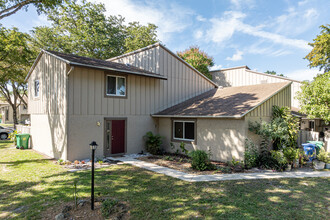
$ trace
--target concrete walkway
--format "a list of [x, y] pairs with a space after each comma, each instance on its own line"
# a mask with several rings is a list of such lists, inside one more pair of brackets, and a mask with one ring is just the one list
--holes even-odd
[[288, 178], [293, 178], [316, 177], [330, 177], [330, 171], [312, 171], [304, 172], [300, 171], [294, 172], [284, 172], [262, 173], [248, 173], [226, 174], [202, 175], [189, 174], [169, 168], [156, 165], [157, 164], [150, 163], [135, 159], [129, 156], [125, 156], [123, 157], [108, 157], [108, 159], [121, 161], [124, 163], [139, 167], [145, 169], [162, 174], [182, 180], [190, 182], [201, 182], [214, 181], [237, 180], [262, 179]]

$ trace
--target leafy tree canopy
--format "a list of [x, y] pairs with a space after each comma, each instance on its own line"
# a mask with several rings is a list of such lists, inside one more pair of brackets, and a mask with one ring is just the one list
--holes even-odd
[[0, 0], [0, 20], [15, 13], [20, 10], [23, 9], [27, 10], [27, 9], [29, 5], [34, 5], [37, 9], [37, 11], [40, 15], [40, 13], [54, 8], [62, 3], [62, 0]]
[[210, 73], [209, 72], [209, 67], [215, 66], [214, 65], [214, 58], [208, 55], [197, 46], [191, 46], [190, 48], [186, 50], [181, 52], [177, 52], [177, 55], [180, 57], [195, 68], [196, 69], [210, 79], [212, 79], [212, 77]]
[[39, 48], [52, 50], [100, 59], [107, 59], [157, 42], [156, 35], [156, 30], [157, 26], [150, 24], [146, 26], [141, 25], [137, 22], [130, 23], [127, 25], [124, 24], [124, 19], [120, 16], [105, 16], [105, 8], [103, 4], [98, 4], [87, 2], [84, 0], [79, 4], [74, 1], [65, 1], [66, 3], [55, 10], [51, 10], [48, 16], [48, 20], [52, 22], [51, 27], [41, 26], [43, 27], [37, 27], [32, 31], [34, 39], [34, 45]]
[[278, 74], [274, 71], [269, 71], [268, 69], [265, 73], [272, 75], [283, 76], [284, 78], [284, 75], [282, 74]]
[[319, 27], [323, 30], [321, 30], [321, 34], [316, 37], [313, 41], [315, 41], [313, 43], [309, 43], [309, 45], [313, 47], [312, 51], [305, 57], [310, 63], [309, 62], [309, 67], [319, 67], [320, 70], [324, 69], [324, 72], [329, 72], [330, 70], [330, 26], [328, 23], [327, 25], [323, 25]]
[[24, 81], [27, 73], [35, 58], [36, 54], [32, 48], [30, 44], [30, 37], [28, 34], [19, 32], [17, 28], [9, 29], [3, 28], [5, 27], [0, 27], [0, 92], [2, 96], [6, 99], [11, 106], [14, 112], [13, 117], [15, 126], [18, 123], [17, 118], [16, 111], [19, 104], [23, 103], [27, 105], [23, 97], [26, 95], [26, 91], [27, 87]]
[[325, 72], [325, 73], [317, 75], [312, 82], [303, 82], [303, 85], [301, 87], [301, 92], [299, 92], [297, 97], [301, 104], [301, 112], [307, 114], [309, 118], [320, 118], [329, 123], [330, 121], [330, 72]]

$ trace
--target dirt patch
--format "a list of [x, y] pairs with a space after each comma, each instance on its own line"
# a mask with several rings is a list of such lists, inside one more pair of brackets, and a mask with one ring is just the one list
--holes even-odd
[[113, 207], [110, 215], [108, 218], [104, 218], [102, 214], [102, 202], [109, 198], [104, 198], [100, 199], [97, 199], [94, 204], [94, 210], [91, 210], [91, 204], [89, 199], [80, 200], [76, 209], [73, 202], [63, 203], [57, 206], [53, 206], [44, 211], [41, 215], [41, 219], [89, 219], [98, 220], [111, 219], [124, 220], [129, 219], [130, 214], [128, 202], [120, 201]]

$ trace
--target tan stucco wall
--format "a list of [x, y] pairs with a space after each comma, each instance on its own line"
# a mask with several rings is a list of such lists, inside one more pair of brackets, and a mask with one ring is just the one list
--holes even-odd
[[[244, 160], [244, 148], [245, 134], [246, 132], [243, 119], [239, 120], [233, 119], [197, 119], [196, 124], [196, 132], [197, 136], [196, 143], [186, 144], [186, 147], [189, 151], [198, 149], [203, 150], [207, 152], [211, 151], [211, 159], [219, 161], [231, 161], [233, 156], [238, 160]], [[171, 150], [170, 146], [170, 142], [174, 143], [174, 145], [178, 148], [180, 141], [178, 142], [171, 141], [172, 137], [172, 120], [169, 118], [159, 118], [159, 134], [164, 137], [164, 141], [163, 146], [167, 151]]]
[[[96, 151], [96, 156], [101, 158], [103, 157], [104, 137], [104, 119], [110, 117], [114, 119], [121, 119], [126, 118], [127, 122], [126, 133], [126, 154], [138, 153], [144, 150], [144, 145], [143, 136], [149, 131], [156, 132], [157, 120], [149, 116], [121, 116], [115, 117], [107, 115], [87, 115], [85, 116], [70, 116], [69, 119], [68, 147], [68, 160], [83, 159], [87, 159], [91, 157], [91, 151], [89, 145], [92, 141], [96, 141], [99, 146]], [[100, 126], [96, 125], [100, 121]]]
[[45, 154], [51, 157], [58, 158], [67, 159], [67, 152], [66, 148], [67, 144], [67, 135], [64, 115], [31, 115], [31, 134], [33, 149]]

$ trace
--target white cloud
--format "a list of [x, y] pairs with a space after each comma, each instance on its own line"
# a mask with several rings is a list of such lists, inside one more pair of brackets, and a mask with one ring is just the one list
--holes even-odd
[[315, 76], [320, 73], [322, 73], [317, 69], [298, 69], [300, 70], [295, 70], [290, 72], [284, 73], [284, 75], [289, 77], [289, 78], [301, 81], [306, 80], [312, 81]]
[[227, 57], [226, 60], [233, 61], [237, 61], [242, 60], [242, 58], [243, 52], [239, 50], [237, 50], [235, 54], [234, 53], [232, 57]]
[[301, 4], [300, 6], [296, 7], [292, 7], [288, 8], [287, 12], [275, 18], [275, 22], [273, 23], [273, 27], [275, 27], [275, 31], [278, 33], [294, 35], [297, 35], [303, 33], [312, 27], [316, 25], [319, 14], [317, 10], [314, 8], [310, 8]]
[[243, 13], [235, 11], [225, 11], [223, 17], [221, 18], [213, 18], [210, 20], [212, 25], [212, 28], [207, 31], [207, 39], [208, 39], [216, 43], [222, 43], [227, 40], [231, 38], [234, 33], [234, 32], [238, 30], [240, 25], [241, 25], [241, 20], [246, 16]]
[[197, 39], [197, 40], [202, 38], [203, 36], [203, 31], [202, 30], [198, 30], [194, 32], [194, 38]]
[[174, 3], [166, 4], [159, 2], [152, 1], [138, 2], [131, 0], [94, 0], [94, 1], [103, 3], [106, 8], [106, 15], [122, 15], [125, 19], [126, 22], [138, 21], [144, 25], [151, 23], [158, 25], [158, 36], [160, 40], [165, 41], [169, 38], [171, 34], [181, 32], [187, 28], [191, 24], [194, 13], [191, 9], [179, 5]]
[[197, 21], [203, 22], [207, 21], [207, 19], [200, 15], [197, 15], [196, 18]]
[[255, 0], [230, 0], [230, 2], [232, 5], [232, 6], [235, 10], [240, 9], [243, 7], [251, 8], [255, 7]]
[[220, 70], [222, 67], [222, 65], [215, 65], [209, 68], [210, 71], [216, 70]]
[[210, 19], [212, 26], [207, 32], [207, 40], [210, 40], [216, 43], [223, 43], [228, 40], [233, 36], [235, 32], [238, 32], [265, 39], [274, 43], [283, 45], [284, 46], [288, 46], [298, 48], [305, 50], [309, 50], [312, 48], [308, 45], [308, 41], [297, 39], [291, 39], [279, 34], [265, 31], [263, 30], [263, 26], [252, 26], [243, 22], [243, 20], [246, 15], [240, 12], [234, 11], [226, 11], [221, 18], [214, 18]]

